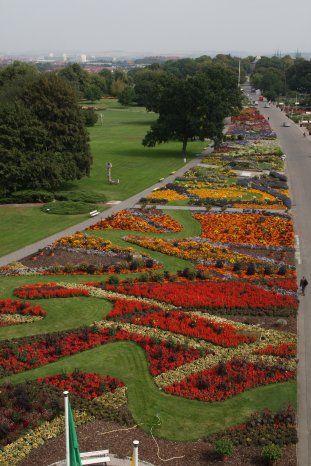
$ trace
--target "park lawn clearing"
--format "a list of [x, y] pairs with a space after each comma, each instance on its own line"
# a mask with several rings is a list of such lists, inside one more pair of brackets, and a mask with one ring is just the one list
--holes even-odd
[[0, 233], [1, 237], [0, 252], [0, 257], [54, 234], [67, 228], [88, 218], [90, 216], [85, 214], [75, 215], [49, 215], [41, 211], [41, 205], [29, 207], [27, 206], [12, 207], [14, 206], [0, 206]]
[[[108, 200], [123, 200], [147, 188], [157, 182], [161, 178], [166, 177], [172, 172], [184, 165], [181, 153], [181, 142], [171, 142], [159, 145], [153, 148], [143, 147], [141, 143], [150, 126], [156, 119], [156, 114], [147, 111], [142, 107], [123, 107], [115, 100], [105, 101], [105, 109], [103, 113], [103, 125], [100, 121], [93, 127], [89, 128], [91, 143], [91, 151], [93, 158], [93, 163], [90, 176], [70, 184], [71, 190], [96, 191], [105, 194]], [[189, 142], [189, 160], [202, 150], [204, 142]], [[121, 180], [118, 185], [109, 184], [106, 175], [106, 162], [112, 162], [112, 180]]]
[[[92, 192], [100, 196], [104, 195], [108, 201], [115, 200], [124, 200], [156, 183], [159, 179], [167, 176], [173, 171], [184, 165], [181, 153], [181, 143], [173, 142], [163, 144], [154, 148], [146, 148], [142, 146], [141, 141], [156, 117], [155, 113], [149, 113], [143, 108], [124, 108], [115, 100], [105, 102], [105, 110], [103, 114], [103, 126], [99, 122], [96, 126], [89, 128], [91, 149], [93, 160], [90, 176], [77, 181], [67, 183], [60, 190], [78, 193]], [[1, 219], [0, 224], [0, 233], [2, 240], [0, 247], [0, 256], [5, 255], [87, 219], [87, 215], [64, 216], [48, 215], [41, 212], [40, 207], [20, 207], [6, 206], [0, 208]], [[189, 160], [203, 148], [204, 142], [191, 142], [189, 146]], [[121, 180], [119, 184], [109, 184], [106, 173], [106, 164], [109, 160], [112, 164], [112, 178]]]

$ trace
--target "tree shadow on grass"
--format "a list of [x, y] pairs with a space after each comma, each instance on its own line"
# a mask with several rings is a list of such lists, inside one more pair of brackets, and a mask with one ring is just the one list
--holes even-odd
[[[181, 150], [176, 149], [170, 149], [163, 146], [161, 148], [157, 147], [151, 148], [141, 146], [138, 150], [137, 148], [133, 149], [123, 149], [120, 153], [120, 157], [128, 158], [129, 157], [140, 157], [144, 158], [148, 155], [150, 155], [150, 158], [162, 158], [164, 159], [168, 157], [178, 160], [182, 160]], [[189, 152], [189, 157], [192, 157], [194, 155]]]
[[135, 120], [131, 121], [127, 120], [127, 121], [118, 122], [119, 125], [130, 126], [149, 126], [156, 121], [148, 120]]

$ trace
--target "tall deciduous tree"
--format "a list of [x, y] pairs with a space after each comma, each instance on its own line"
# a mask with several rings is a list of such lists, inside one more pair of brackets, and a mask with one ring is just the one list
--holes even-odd
[[22, 189], [31, 189], [41, 188], [53, 190], [58, 188], [64, 181], [77, 179], [89, 174], [91, 159], [88, 143], [88, 135], [85, 129], [82, 115], [78, 105], [76, 94], [70, 86], [60, 77], [53, 74], [46, 74], [37, 76], [23, 83], [23, 87], [14, 93], [16, 87], [13, 80], [11, 98], [7, 99], [7, 91], [3, 95], [0, 90], [0, 186], [1, 192], [9, 192]]
[[174, 140], [182, 142], [182, 154], [185, 159], [188, 141], [198, 139], [203, 141], [207, 137], [212, 138], [217, 145], [222, 139], [222, 134], [224, 126], [224, 118], [236, 112], [241, 107], [241, 98], [235, 75], [229, 70], [213, 65], [207, 66], [202, 71], [191, 76], [183, 77], [166, 74], [165, 81], [161, 82], [160, 92], [155, 97], [153, 106], [152, 101], [153, 92], [151, 96], [150, 109], [160, 113], [157, 121], [153, 124], [143, 140], [143, 145], [151, 147], [157, 144]]

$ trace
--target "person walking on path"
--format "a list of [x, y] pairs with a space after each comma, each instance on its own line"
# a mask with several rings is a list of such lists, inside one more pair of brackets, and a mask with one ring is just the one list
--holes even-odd
[[305, 288], [307, 287], [308, 283], [307, 279], [303, 276], [301, 280], [300, 281], [300, 286], [303, 297], [305, 294]]

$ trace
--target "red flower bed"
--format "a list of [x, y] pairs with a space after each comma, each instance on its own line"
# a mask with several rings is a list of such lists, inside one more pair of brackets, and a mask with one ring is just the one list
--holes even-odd
[[61, 390], [68, 390], [72, 394], [79, 396], [88, 400], [91, 400], [100, 396], [107, 392], [113, 392], [118, 388], [124, 386], [124, 383], [118, 379], [110, 376], [103, 376], [91, 372], [89, 373], [81, 371], [76, 371], [72, 373], [52, 376], [38, 379], [39, 382], [57, 387]]
[[[154, 305], [139, 301], [133, 300], [119, 299], [115, 301], [113, 309], [105, 316], [109, 319], [112, 318], [127, 315], [125, 314], [139, 313], [143, 311], [158, 311], [161, 309]], [[116, 319], [111, 319], [114, 320]]]
[[103, 328], [98, 332], [87, 328], [71, 332], [65, 332], [38, 337], [31, 337], [24, 339], [20, 342], [16, 341], [11, 342], [7, 345], [3, 344], [0, 350], [0, 366], [2, 371], [2, 375], [7, 375], [21, 372], [56, 361], [63, 357], [87, 350], [109, 342], [129, 340], [139, 344], [146, 352], [149, 362], [152, 375], [156, 375], [192, 361], [200, 357], [200, 351], [191, 348], [186, 349], [179, 345], [174, 345], [169, 342], [161, 341], [121, 330], [117, 331]]
[[264, 348], [258, 348], [260, 349], [254, 351], [254, 353], [260, 354], [264, 354], [282, 357], [288, 358], [293, 357], [295, 357], [297, 353], [297, 348], [295, 343], [283, 343], [279, 345], [269, 345]]
[[294, 291], [296, 292], [298, 288], [296, 279], [272, 279], [267, 281], [267, 285], [269, 286], [273, 286], [286, 289], [289, 290]]
[[150, 306], [142, 305], [139, 310], [133, 302], [132, 306], [127, 307], [125, 303], [121, 303], [108, 314], [107, 318], [117, 317], [117, 320], [128, 321], [134, 324], [139, 325], [158, 328], [179, 334], [185, 335], [194, 338], [203, 339], [225, 347], [235, 347], [242, 343], [248, 343], [256, 339], [252, 336], [238, 334], [236, 328], [232, 325], [223, 323], [219, 324], [211, 319], [197, 316], [191, 316], [183, 311], [167, 311], [154, 309]]
[[0, 314], [14, 314], [25, 315], [42, 316], [46, 316], [46, 312], [40, 305], [34, 306], [27, 302], [16, 300], [6, 299], [8, 300], [0, 300]]
[[38, 283], [36, 284], [29, 284], [15, 289], [14, 292], [15, 296], [22, 298], [34, 299], [47, 298], [61, 298], [81, 296], [88, 296], [89, 294], [87, 290], [75, 288], [66, 288], [61, 286], [54, 283]]
[[218, 282], [212, 281], [202, 282], [164, 283], [146, 283], [124, 284], [116, 286], [106, 284], [106, 289], [132, 295], [146, 297], [161, 301], [170, 303], [177, 306], [188, 308], [206, 308], [251, 309], [286, 308], [297, 309], [298, 305], [298, 300], [294, 297], [281, 294], [274, 291], [268, 291], [251, 283], [233, 280], [225, 282]]
[[179, 382], [163, 388], [167, 393], [191, 399], [195, 399], [203, 401], [217, 401], [224, 400], [259, 385], [263, 385], [286, 381], [295, 378], [295, 371], [287, 371], [275, 366], [266, 366], [261, 363], [256, 364], [240, 359], [235, 359], [225, 363], [221, 363], [213, 368], [193, 374]]

